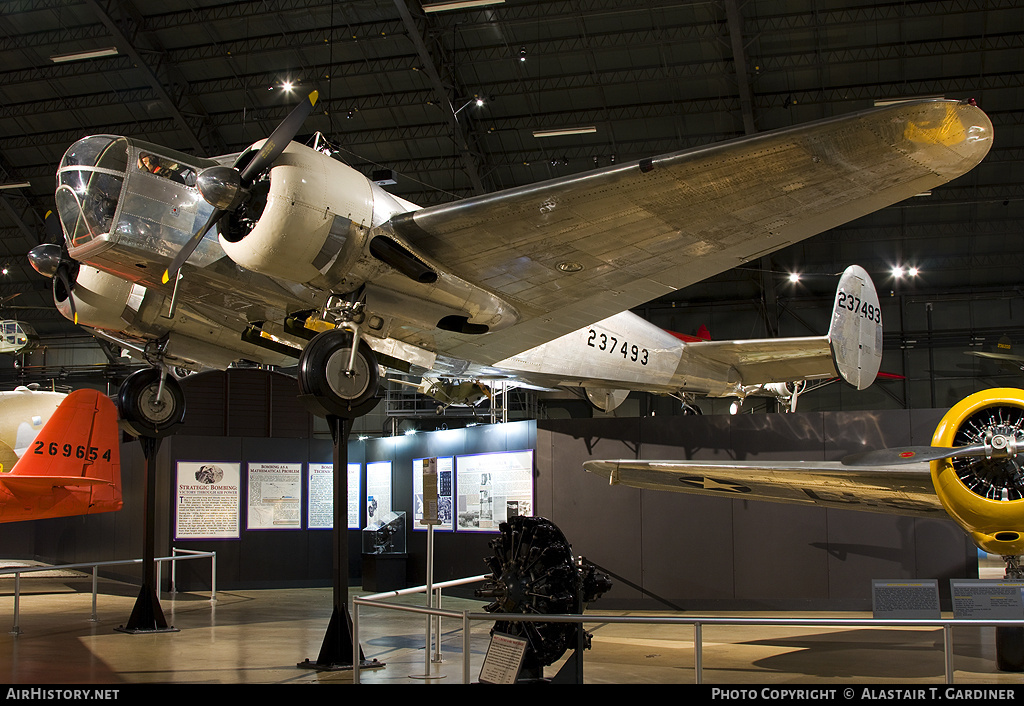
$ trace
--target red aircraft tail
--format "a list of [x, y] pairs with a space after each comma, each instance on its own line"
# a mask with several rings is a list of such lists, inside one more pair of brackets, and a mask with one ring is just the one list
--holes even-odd
[[0, 509], [0, 522], [98, 513], [119, 510], [122, 506], [119, 448], [119, 432], [116, 407], [109, 398], [95, 390], [84, 389], [69, 393], [9, 474], [0, 474], [0, 485], [10, 493]]

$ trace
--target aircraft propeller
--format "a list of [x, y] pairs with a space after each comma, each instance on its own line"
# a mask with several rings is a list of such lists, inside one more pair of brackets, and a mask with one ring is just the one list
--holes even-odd
[[842, 465], [861, 466], [894, 465], [925, 462], [961, 457], [1006, 458], [1016, 456], [1018, 452], [1024, 451], [1024, 444], [1020, 444], [1014, 436], [995, 434], [982, 443], [956, 447], [914, 446], [873, 450], [849, 455], [841, 459]]
[[36, 271], [45, 276], [56, 279], [63, 288], [68, 300], [74, 323], [78, 324], [78, 317], [73, 292], [73, 287], [77, 274], [79, 263], [69, 256], [57, 214], [51, 209], [44, 217], [44, 225], [48, 238], [54, 241], [41, 244], [29, 251], [28, 256], [30, 264]]
[[312, 91], [275, 129], [256, 155], [243, 167], [241, 161], [249, 155], [243, 153], [232, 167], [216, 166], [205, 169], [197, 175], [197, 187], [204, 199], [215, 208], [207, 221], [185, 244], [162, 275], [162, 282], [166, 284], [175, 276], [213, 225], [226, 213], [235, 210], [245, 199], [249, 190], [258, 176], [273, 164], [296, 134], [313, 109], [318, 98], [318, 91]]

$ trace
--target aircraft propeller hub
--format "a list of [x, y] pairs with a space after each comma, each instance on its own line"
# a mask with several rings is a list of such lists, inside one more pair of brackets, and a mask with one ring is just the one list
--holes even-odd
[[56, 274], [62, 259], [61, 247], [53, 243], [46, 243], [37, 246], [31, 249], [28, 254], [28, 258], [31, 265], [38, 273], [52, 279]]
[[232, 210], [237, 207], [244, 197], [245, 192], [242, 187], [240, 173], [232, 167], [224, 166], [213, 166], [205, 169], [200, 172], [196, 180], [196, 186], [205, 201], [216, 208], [224, 210]]
[[984, 408], [967, 417], [960, 426], [954, 440], [954, 446], [965, 446], [975, 444], [984, 444], [986, 456], [954, 456], [950, 461], [962, 483], [975, 494], [990, 499], [1004, 501], [1024, 499], [1024, 470], [1016, 457], [1018, 447], [1024, 445], [1024, 409], [1007, 406], [995, 406]]

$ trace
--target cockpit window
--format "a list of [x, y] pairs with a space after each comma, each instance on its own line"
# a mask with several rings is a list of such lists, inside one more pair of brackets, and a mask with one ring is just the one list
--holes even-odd
[[85, 138], [75, 143], [64, 155], [57, 177], [56, 206], [70, 247], [79, 247], [96, 237], [111, 232], [128, 160], [128, 143], [122, 138], [102, 135]]
[[196, 173], [188, 166], [177, 163], [170, 159], [149, 152], [140, 152], [137, 163], [139, 169], [171, 180], [189, 186], [194, 186], [196, 181]]

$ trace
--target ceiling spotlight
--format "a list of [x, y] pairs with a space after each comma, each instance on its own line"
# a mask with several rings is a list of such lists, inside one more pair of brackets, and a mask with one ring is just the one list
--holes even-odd
[[283, 81], [280, 88], [286, 92], [291, 92], [294, 88], [294, 83], [291, 81]]
[[917, 276], [919, 272], [918, 268], [914, 267], [910, 267], [909, 269], [908, 267], [907, 274], [911, 277], [915, 277]]
[[788, 276], [789, 282], [794, 283], [799, 282], [801, 277], [799, 273], [795, 272], [791, 272]]
[[891, 273], [894, 278], [898, 279], [902, 278], [904, 274], [904, 269], [900, 266], [896, 266], [892, 268]]
[[519, 57], [519, 61], [521, 62], [525, 62], [527, 53], [525, 47], [520, 48]]

